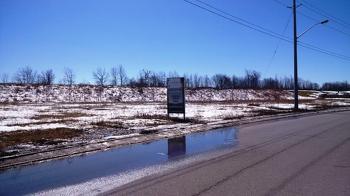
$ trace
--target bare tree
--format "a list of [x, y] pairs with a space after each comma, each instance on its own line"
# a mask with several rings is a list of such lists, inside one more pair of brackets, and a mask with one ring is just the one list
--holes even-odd
[[232, 87], [232, 82], [230, 77], [226, 75], [222, 74], [215, 74], [212, 78], [212, 80], [214, 84], [214, 86], [218, 89], [230, 89], [228, 88]]
[[344, 81], [342, 82], [327, 82], [323, 84], [321, 89], [324, 90], [343, 91], [349, 91], [350, 89], [350, 83], [349, 85], [348, 81]]
[[93, 71], [93, 76], [97, 85], [102, 86], [103, 86], [107, 83], [109, 76], [108, 72], [104, 69], [98, 68], [94, 73]]
[[74, 74], [72, 69], [68, 68], [66, 68], [64, 69], [63, 82], [65, 84], [71, 86], [75, 83], [75, 74]]
[[204, 79], [203, 84], [204, 82], [204, 87], [210, 87], [211, 85], [211, 81], [208, 75], [205, 75], [203, 81]]
[[37, 73], [31, 67], [27, 66], [18, 70], [14, 77], [14, 81], [20, 84], [33, 84], [35, 81]]
[[261, 74], [259, 72], [255, 71], [246, 70], [246, 74], [245, 78], [246, 82], [246, 88], [256, 89], [259, 88], [260, 84], [260, 80]]
[[63, 77], [62, 81], [64, 85], [65, 84], [69, 86], [68, 90], [69, 94], [69, 99], [71, 102], [72, 98], [73, 90], [73, 85], [75, 82], [75, 75], [72, 69], [68, 68], [64, 68]]
[[52, 85], [54, 83], [55, 75], [52, 69], [47, 70], [42, 72], [40, 72], [42, 73], [38, 75], [38, 83], [44, 85]]
[[119, 65], [112, 68], [110, 73], [111, 79], [111, 85], [116, 86], [117, 86], [119, 82], [120, 87], [125, 85], [127, 81], [127, 76], [124, 67], [121, 65]]
[[4, 84], [9, 82], [9, 75], [7, 73], [3, 73], [2, 75], [1, 73], [1, 77], [0, 80], [1, 78], [1, 83], [5, 83]]
[[110, 74], [111, 76], [111, 85], [116, 86], [118, 85], [119, 74], [119, 70], [118, 67], [112, 67]]
[[152, 83], [151, 77], [152, 75], [152, 71], [145, 69], [141, 70], [141, 71], [139, 75], [139, 82], [138, 82], [141, 88], [142, 87], [147, 87], [151, 86], [151, 81]]
[[126, 72], [123, 66], [121, 65], [118, 66], [119, 80], [120, 86], [124, 86], [126, 83], [128, 79], [127, 76]]

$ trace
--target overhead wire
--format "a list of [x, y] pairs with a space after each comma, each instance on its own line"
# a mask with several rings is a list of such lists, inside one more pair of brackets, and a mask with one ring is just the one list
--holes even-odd
[[[324, 25], [324, 27], [328, 28], [343, 34], [350, 37], [350, 33], [348, 33], [344, 31], [339, 29], [327, 24], [328, 25]], [[316, 22], [317, 22], [321, 21], [315, 18], [305, 14], [302, 12], [298, 11], [298, 13], [306, 18], [307, 18]]]
[[[276, 57], [277, 51], [279, 48], [282, 41], [283, 40], [279, 39], [275, 49], [272, 56], [269, 61], [267, 67], [267, 72], [269, 72], [269, 70], [274, 59]], [[287, 29], [290, 23], [292, 17], [292, 13], [291, 13], [288, 18], [287, 22], [283, 29], [282, 34], [283, 35], [285, 35]]]
[[[222, 12], [220, 13], [216, 12], [201, 5], [200, 5], [188, 0], [184, 0], [184, 1], [197, 7], [213, 14], [226, 19], [230, 21], [238, 24], [250, 29], [257, 31], [266, 35], [280, 39], [287, 41], [292, 41], [287, 37], [286, 37], [267, 29], [254, 24], [245, 22], [245, 20], [238, 17], [225, 12], [220, 10], [216, 8], [214, 9], [212, 5], [210, 8], [211, 8], [217, 11]], [[203, 1], [196, 0], [196, 1], [201, 2]], [[209, 5], [207, 3], [203, 5]]]
[[[341, 30], [329, 24], [323, 26], [325, 27], [338, 32], [350, 37], [350, 33], [348, 33], [343, 30]], [[320, 20], [310, 16], [300, 11], [297, 11], [297, 13], [305, 17], [306, 18], [307, 18], [316, 22], [320, 22]], [[279, 4], [284, 7], [290, 8], [290, 6], [283, 2], [279, 0], [272, 0], [275, 2]], [[325, 17], [324, 15], [323, 17]]]
[[[245, 27], [259, 32], [264, 34], [287, 42], [292, 43], [291, 39], [287, 37], [272, 31], [260, 26], [254, 24], [250, 22], [245, 22], [246, 20], [228, 13], [217, 8], [207, 3], [200, 5], [192, 1], [186, 0], [184, 0], [185, 2], [218, 16], [230, 21], [241, 25]], [[298, 44], [302, 47], [322, 53], [348, 61], [350, 61], [350, 57], [317, 47], [307, 43], [302, 42], [298, 42]], [[196, 1], [200, 3], [204, 1], [197, 0]]]
[[284, 37], [288, 39], [289, 39], [288, 37], [281, 34], [279, 34], [270, 30], [259, 25], [254, 24], [246, 20], [239, 17], [233, 15], [220, 9], [213, 6], [201, 0], [194, 0], [201, 3], [206, 6], [220, 12], [226, 15], [234, 18], [248, 24], [252, 26], [254, 26], [258, 28], [263, 30], [264, 31], [268, 32], [272, 34], [274, 34], [278, 36]]
[[344, 27], [349, 29], [350, 28], [350, 24], [342, 19], [341, 19], [338, 17], [336, 17], [319, 8], [305, 0], [298, 0], [298, 2], [302, 3], [304, 7], [313, 12], [317, 14], [328, 18], [332, 21]]

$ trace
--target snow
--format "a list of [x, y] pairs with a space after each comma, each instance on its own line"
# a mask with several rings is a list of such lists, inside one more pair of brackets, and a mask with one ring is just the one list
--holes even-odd
[[[89, 129], [96, 128], [96, 124], [105, 122], [114, 125], [118, 125], [124, 129], [140, 130], [146, 127], [152, 126], [169, 125], [174, 123], [166, 119], [167, 113], [166, 104], [161, 102], [155, 103], [136, 103], [92, 103], [88, 104], [54, 103], [28, 104], [6, 105], [0, 106], [0, 132], [4, 132], [24, 130], [51, 129], [63, 127], [82, 129]], [[291, 109], [295, 106], [291, 103], [282, 103], [278, 104], [273, 102], [266, 102], [249, 104], [232, 102], [232, 103], [219, 102], [213, 103], [188, 102], [186, 105], [186, 117], [199, 120], [203, 122], [213, 122], [237, 117], [250, 115], [256, 111], [262, 110], [281, 109]], [[324, 101], [330, 102], [334, 106], [348, 106], [350, 102], [342, 100], [332, 101], [333, 100], [318, 100], [313, 102], [300, 104], [300, 108], [305, 109], [313, 109], [318, 104], [323, 104]]]
[[[166, 88], [136, 88], [106, 87], [100, 95], [96, 86], [80, 86], [76, 85], [72, 87], [55, 85], [50, 87], [38, 86], [0, 85], [0, 132], [8, 132], [34, 130], [42, 130], [60, 128], [72, 128], [85, 131], [82, 136], [66, 142], [88, 142], [120, 139], [133, 136], [143, 130], [157, 129], [162, 130], [173, 128], [185, 128], [189, 125], [212, 123], [233, 119], [237, 119], [261, 114], [261, 112], [270, 110], [278, 112], [293, 109], [293, 91], [288, 91], [227, 89], [227, 90], [206, 89], [186, 90], [186, 117], [191, 120], [186, 123], [179, 123], [167, 118]], [[326, 99], [319, 99], [319, 96], [325, 93], [334, 93], [336, 92], [301, 91], [304, 96], [298, 96], [304, 101], [298, 106], [302, 109], [312, 110], [320, 106], [350, 106], [350, 98]], [[176, 115], [172, 115], [182, 119], [182, 115]]]
[[[271, 104], [270, 107], [273, 108], [288, 109], [292, 109], [294, 108], [294, 104]], [[313, 109], [313, 106], [308, 105], [304, 104], [299, 104], [299, 108], [302, 109]]]
[[[154, 87], [142, 88], [114, 87], [104, 87], [101, 91], [99, 87], [91, 85], [75, 85], [71, 87], [62, 85], [42, 86], [32, 86], [10, 85], [0, 85], [0, 102], [5, 103], [26, 103], [71, 102], [141, 102], [162, 102], [166, 101], [166, 88], [158, 88]], [[206, 89], [198, 89], [196, 90], [186, 90], [186, 100], [191, 101], [214, 101], [237, 100], [262, 100], [273, 99], [277, 92], [268, 90], [253, 90], [249, 89], [245, 90], [239, 89], [228, 89], [224, 90]], [[281, 91], [277, 93], [283, 98], [290, 97], [292, 94], [288, 91]]]
[[58, 123], [53, 123], [51, 124], [47, 124], [35, 125], [35, 124], [28, 126], [8, 126], [0, 125], [0, 132], [9, 132], [13, 131], [30, 130], [39, 130], [48, 129], [63, 128], [67, 127], [67, 125]]
[[107, 140], [114, 139], [120, 139], [132, 137], [139, 135], [141, 134], [136, 133], [134, 134], [123, 135], [113, 136], [108, 136], [103, 138]]
[[343, 102], [338, 101], [330, 103], [333, 105], [342, 106], [350, 106], [350, 102]]

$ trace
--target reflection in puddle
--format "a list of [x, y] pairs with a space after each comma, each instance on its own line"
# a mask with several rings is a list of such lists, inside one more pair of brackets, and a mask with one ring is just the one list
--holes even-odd
[[174, 157], [176, 157], [180, 155], [185, 155], [186, 153], [186, 136], [181, 136], [183, 137], [172, 138], [168, 139], [168, 156], [169, 158]]
[[145, 144], [137, 144], [114, 149], [106, 151], [58, 160], [51, 161], [30, 166], [15, 168], [0, 172], [0, 195], [22, 195], [69, 185], [77, 184], [101, 177], [114, 175], [155, 165], [167, 163], [201, 153], [226, 148], [232, 148], [237, 142], [236, 130], [233, 128], [224, 128], [200, 133], [195, 133], [180, 137], [155, 141]]

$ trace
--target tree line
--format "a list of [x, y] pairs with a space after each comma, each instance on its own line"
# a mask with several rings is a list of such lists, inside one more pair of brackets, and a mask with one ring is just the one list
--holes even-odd
[[[232, 75], [224, 74], [214, 74], [213, 76], [194, 74], [186, 74], [182, 75], [185, 79], [186, 87], [192, 89], [205, 88], [228, 89], [264, 89], [287, 90], [294, 89], [294, 81], [292, 77], [277, 78], [277, 77], [262, 78], [259, 72], [252, 70], [246, 70], [245, 75], [240, 77], [233, 74]], [[171, 72], [167, 73], [163, 72], [155, 72], [147, 69], [143, 69], [139, 72], [138, 76], [129, 78], [126, 73], [125, 68], [121, 65], [112, 67], [109, 71], [104, 68], [97, 68], [92, 74], [95, 84], [99, 86], [104, 86], [108, 85], [115, 86], [142, 87], [166, 87], [166, 79], [169, 77], [181, 77], [177, 72]], [[11, 80], [8, 74], [4, 73], [0, 75], [0, 79], [1, 83], [14, 83], [23, 85], [28, 84], [51, 85], [55, 83], [56, 76], [52, 69], [50, 69], [40, 72], [38, 72], [29, 66], [19, 68], [13, 76]], [[341, 82], [329, 82], [325, 83], [321, 86], [317, 83], [306, 80], [299, 79], [299, 88], [303, 90], [326, 90], [343, 91], [350, 90], [350, 85], [347, 81]], [[76, 84], [76, 76], [72, 69], [66, 67], [63, 72], [63, 77], [56, 83], [60, 84], [71, 85]]]

